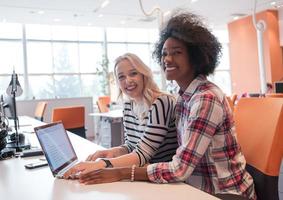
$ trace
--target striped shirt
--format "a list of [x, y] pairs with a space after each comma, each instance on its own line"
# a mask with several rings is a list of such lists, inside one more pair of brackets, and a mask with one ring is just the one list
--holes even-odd
[[138, 116], [134, 115], [132, 102], [124, 102], [123, 120], [125, 135], [125, 143], [123, 146], [127, 148], [129, 152], [135, 151], [139, 157], [140, 163], [140, 167], [147, 163], [151, 163], [171, 161], [173, 155], [175, 155], [178, 145], [176, 133], [175, 120], [175, 98], [167, 95], [160, 95], [154, 102], [150, 107], [147, 115], [142, 119], [138, 119]]
[[195, 187], [212, 194], [223, 193], [238, 194], [252, 199], [256, 199], [253, 181], [252, 178], [245, 169], [246, 161], [240, 150], [236, 137], [234, 123], [231, 111], [224, 95], [219, 88], [212, 83], [206, 80], [205, 76], [198, 76], [188, 87], [186, 90], [178, 99], [176, 107], [176, 121], [179, 146], [171, 162], [166, 162], [149, 165], [147, 171], [149, 178], [152, 182], [162, 183], [183, 181]]

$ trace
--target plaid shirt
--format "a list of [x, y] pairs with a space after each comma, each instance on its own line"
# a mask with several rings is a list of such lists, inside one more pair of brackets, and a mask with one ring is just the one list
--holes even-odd
[[176, 123], [179, 146], [171, 162], [167, 162], [152, 164], [147, 167], [147, 172], [149, 179], [153, 182], [159, 183], [178, 182], [183, 181], [195, 187], [212, 194], [223, 193], [239, 194], [250, 198], [251, 199], [256, 199], [253, 181], [251, 177], [245, 169], [246, 161], [240, 150], [235, 134], [234, 122], [232, 116], [231, 111], [224, 95], [219, 88], [212, 83], [206, 80], [205, 76], [198, 76], [189, 86], [184, 93], [179, 96], [176, 107]]

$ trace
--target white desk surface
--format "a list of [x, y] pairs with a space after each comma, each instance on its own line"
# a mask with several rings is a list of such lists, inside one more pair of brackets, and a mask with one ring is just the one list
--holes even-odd
[[102, 113], [91, 113], [88, 115], [93, 116], [103, 117], [116, 118], [122, 118], [123, 116], [123, 111], [122, 109], [118, 109], [116, 110], [112, 110], [108, 112]]
[[[1, 161], [0, 162], [0, 200], [16, 200], [20, 199], [35, 200], [93, 200], [147, 200], [155, 199], [170, 200], [174, 199], [183, 200], [191, 199], [204, 200], [217, 199], [217, 198], [183, 183], [175, 184], [158, 184], [143, 182], [125, 182], [127, 181], [113, 183], [93, 185], [83, 185], [76, 181], [70, 180], [56, 179], [53, 177], [49, 167], [44, 167], [31, 170], [25, 169], [24, 165], [37, 159], [40, 157], [31, 157], [27, 158], [13, 158]], [[98, 149], [102, 149], [102, 147], [73, 134], [69, 134], [71, 141], [80, 160], [84, 160], [88, 155]], [[30, 138], [36, 138], [34, 134], [30, 133], [26, 135]], [[33, 146], [36, 145], [36, 140], [32, 139]], [[37, 125], [41, 125], [37, 121]]]

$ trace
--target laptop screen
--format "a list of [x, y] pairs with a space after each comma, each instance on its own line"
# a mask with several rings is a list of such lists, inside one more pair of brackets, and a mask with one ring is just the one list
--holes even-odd
[[283, 82], [275, 82], [275, 92], [278, 93], [283, 93]]
[[57, 123], [53, 123], [38, 127], [35, 128], [35, 131], [38, 138], [40, 144], [45, 155], [52, 172], [54, 176], [61, 170], [77, 159], [77, 157], [69, 138], [63, 126], [62, 122], [55, 122]]

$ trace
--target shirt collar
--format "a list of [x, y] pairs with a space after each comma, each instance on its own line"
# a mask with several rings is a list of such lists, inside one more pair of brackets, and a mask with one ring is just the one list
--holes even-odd
[[189, 85], [186, 89], [187, 90], [183, 91], [179, 90], [179, 94], [181, 98], [185, 100], [190, 99], [193, 94], [194, 94], [197, 89], [203, 82], [207, 80], [206, 76], [202, 75], [198, 75]]

